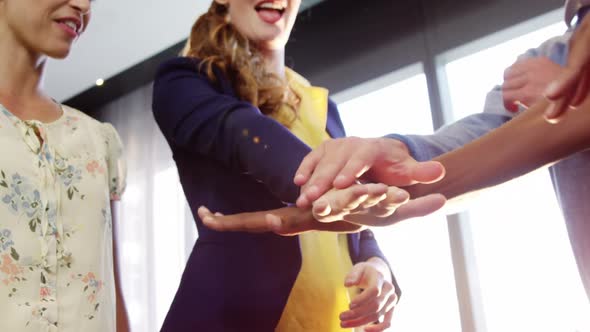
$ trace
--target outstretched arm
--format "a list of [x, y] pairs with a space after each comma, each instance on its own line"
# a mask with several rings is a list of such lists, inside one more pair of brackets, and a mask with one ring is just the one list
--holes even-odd
[[409, 192], [415, 197], [433, 193], [441, 193], [450, 199], [470, 192], [499, 184], [525, 174], [545, 165], [555, 162], [572, 154], [590, 148], [590, 100], [586, 101], [580, 105], [581, 112], [568, 112], [558, 124], [551, 124], [546, 122], [543, 115], [548, 106], [548, 101], [542, 101], [503, 126], [461, 148], [440, 156], [435, 159], [443, 164], [446, 170], [446, 176], [439, 182], [426, 185], [419, 184], [408, 188]]

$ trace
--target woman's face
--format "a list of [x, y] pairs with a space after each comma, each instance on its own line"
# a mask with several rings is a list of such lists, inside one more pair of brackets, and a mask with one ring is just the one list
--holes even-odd
[[7, 29], [15, 38], [21, 44], [32, 53], [49, 56], [55, 58], [64, 58], [69, 54], [73, 42], [83, 33], [90, 19], [91, 0], [0, 0], [0, 25], [2, 29]]
[[260, 50], [279, 50], [284, 48], [288, 40], [302, 0], [214, 0], [218, 3], [223, 4], [229, 7], [229, 18], [232, 25], [241, 33], [256, 45]]

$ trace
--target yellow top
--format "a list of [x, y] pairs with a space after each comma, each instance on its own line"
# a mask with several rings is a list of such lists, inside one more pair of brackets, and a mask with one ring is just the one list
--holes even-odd
[[[302, 266], [292, 289], [278, 325], [275, 331], [282, 332], [307, 332], [311, 331], [332, 332], [351, 331], [340, 327], [339, 314], [348, 309], [350, 298], [348, 291], [344, 286], [345, 275], [352, 269], [352, 264], [349, 254], [346, 235], [328, 232], [317, 232], [304, 233], [298, 237], [302, 256]], [[313, 87], [302, 77], [287, 68], [287, 77], [290, 87], [300, 98], [296, 120], [290, 124], [290, 131], [308, 145], [313, 148], [330, 137], [326, 132], [328, 90], [323, 88]], [[292, 110], [285, 106], [274, 118], [283, 123], [287, 123], [289, 119], [293, 119]]]

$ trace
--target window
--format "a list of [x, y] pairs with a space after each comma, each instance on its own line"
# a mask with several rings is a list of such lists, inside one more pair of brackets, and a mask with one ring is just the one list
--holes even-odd
[[[403, 291], [402, 300], [395, 312], [393, 323], [395, 330], [410, 332], [415, 331], [460, 331], [460, 322], [446, 222], [443, 215], [435, 215], [430, 217], [408, 221], [386, 228], [374, 228], [380, 247], [388, 258]], [[432, 133], [432, 123], [425, 76], [422, 72], [421, 66], [417, 65], [351, 89], [335, 96], [348, 136], [376, 137], [391, 133]]]
[[[565, 226], [546, 170], [540, 170], [484, 194], [471, 205], [469, 213], [482, 294], [483, 305], [488, 331], [508, 332], [513, 331], [576, 331], [581, 329], [582, 320], [589, 310], [585, 305], [587, 301], [578, 274], [569, 243]], [[507, 41], [481, 51], [453, 59], [445, 64], [446, 73], [453, 117], [456, 119], [482, 111], [486, 94], [493, 86], [502, 82], [504, 69], [514, 62], [518, 54], [535, 47], [551, 37], [563, 34], [566, 26], [562, 23], [547, 26], [538, 30]], [[445, 54], [446, 59], [454, 57]]]

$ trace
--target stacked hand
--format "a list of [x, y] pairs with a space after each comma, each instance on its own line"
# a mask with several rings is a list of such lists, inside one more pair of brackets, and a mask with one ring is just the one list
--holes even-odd
[[543, 94], [550, 82], [557, 78], [559, 74], [563, 71], [563, 68], [546, 57], [538, 57], [536, 58], [530, 58], [518, 61], [505, 70], [504, 75], [504, 81], [502, 87], [502, 92], [505, 108], [513, 112], [518, 111], [518, 104], [521, 103], [527, 106], [531, 106], [543, 99]]
[[[355, 184], [347, 188], [338, 190], [333, 188], [323, 195], [313, 208], [301, 209], [297, 207], [286, 207], [268, 211], [261, 211], [229, 215], [224, 215], [220, 213], [213, 213], [205, 207], [201, 207], [198, 211], [199, 216], [205, 225], [217, 231], [274, 232], [280, 235], [295, 235], [314, 230], [318, 230], [338, 232], [357, 232], [363, 230], [363, 226], [387, 223], [398, 207], [408, 201], [409, 195], [403, 190], [381, 184]], [[408, 210], [405, 214], [413, 212]]]
[[544, 115], [551, 122], [557, 122], [564, 113], [569, 109], [574, 109], [582, 103], [586, 98], [590, 90], [590, 15], [586, 15], [570, 40], [567, 64], [565, 69], [553, 83], [551, 83], [545, 92], [546, 97], [553, 102]]
[[[294, 180], [297, 185], [303, 186], [296, 207], [287, 207], [269, 211], [262, 211], [225, 216], [219, 213], [212, 213], [203, 206], [199, 211], [199, 216], [208, 227], [220, 231], [274, 232], [283, 235], [293, 235], [312, 230], [321, 230], [341, 232], [353, 232], [362, 230], [364, 226], [385, 226], [407, 219], [427, 215], [441, 208], [446, 201], [442, 195], [434, 194], [411, 200], [407, 192], [397, 187], [437, 181], [444, 175], [444, 169], [439, 162], [418, 162], [411, 157], [404, 143], [388, 138], [363, 139], [353, 137], [326, 141], [305, 158], [299, 168]], [[360, 177], [377, 184], [360, 184], [356, 182]]]

